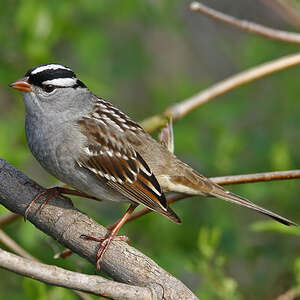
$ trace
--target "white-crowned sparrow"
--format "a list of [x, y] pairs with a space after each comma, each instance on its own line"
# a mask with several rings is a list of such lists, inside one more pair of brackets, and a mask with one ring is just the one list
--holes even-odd
[[126, 201], [131, 203], [130, 208], [121, 220], [108, 236], [104, 239], [97, 258], [101, 258], [110, 241], [116, 234], [126, 219], [138, 204], [142, 204], [148, 208], [167, 217], [176, 223], [181, 223], [180, 219], [167, 204], [164, 193], [169, 192], [176, 192], [190, 195], [213, 196], [247, 207], [269, 216], [286, 225], [295, 225], [295, 223], [228, 191], [203, 176], [181, 161], [164, 146], [156, 141], [136, 123], [110, 103], [96, 96], [79, 80], [71, 69], [59, 64], [44, 64], [29, 70], [24, 77], [10, 84], [10, 86], [23, 92], [26, 110], [26, 120], [25, 125], [28, 144], [34, 156], [47, 171], [63, 182], [73, 187], [79, 191], [102, 200], [119, 201]]

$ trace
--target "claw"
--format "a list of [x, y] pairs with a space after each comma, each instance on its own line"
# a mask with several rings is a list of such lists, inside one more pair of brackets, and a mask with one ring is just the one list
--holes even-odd
[[99, 270], [100, 270], [100, 264], [107, 249], [112, 241], [119, 241], [130, 242], [130, 239], [126, 236], [122, 235], [118, 236], [112, 234], [114, 234], [113, 232], [109, 232], [106, 237], [102, 238], [99, 238], [92, 236], [82, 234], [80, 237], [81, 238], [87, 240], [91, 240], [100, 243], [100, 245], [96, 255], [96, 269]]
[[34, 203], [40, 199], [42, 197], [47, 195], [46, 199], [43, 202], [38, 210], [38, 212], [39, 214], [42, 210], [52, 198], [56, 196], [60, 196], [67, 201], [72, 203], [70, 199], [62, 195], [61, 196], [61, 191], [59, 187], [53, 187], [41, 192], [39, 192], [29, 204], [25, 211], [24, 216], [24, 220], [26, 221], [30, 211]]
[[129, 238], [126, 236], [118, 236], [116, 235], [122, 226], [126, 221], [128, 217], [129, 217], [136, 207], [137, 205], [132, 203], [123, 216], [119, 221], [115, 223], [111, 231], [103, 238], [98, 238], [96, 237], [83, 234], [79, 237], [86, 240], [91, 240], [100, 243], [100, 245], [96, 255], [96, 269], [99, 270], [104, 255], [112, 240], [117, 240], [122, 241], [129, 242]]

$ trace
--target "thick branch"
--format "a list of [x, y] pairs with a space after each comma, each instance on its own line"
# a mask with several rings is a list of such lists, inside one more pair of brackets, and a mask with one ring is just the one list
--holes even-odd
[[39, 262], [24, 258], [18, 256], [0, 249], [0, 263], [1, 267], [14, 272], [43, 282], [49, 284], [92, 293], [96, 295], [100, 295], [114, 299], [129, 299], [127, 300], [136, 299], [153, 299], [153, 293], [149, 288], [143, 287], [137, 287], [126, 284], [119, 283], [108, 280], [96, 275], [88, 275], [70, 271], [54, 266], [43, 264]]
[[[106, 228], [98, 224], [90, 218], [73, 207], [72, 204], [59, 197], [54, 197], [38, 214], [37, 211], [40, 206], [41, 202], [33, 204], [31, 213], [29, 213], [28, 220], [41, 230], [54, 238], [63, 245], [84, 258], [95, 264], [96, 252], [99, 246], [96, 242], [86, 240], [79, 238], [83, 234], [103, 238], [107, 232]], [[137, 250], [123, 242], [117, 241], [113, 241], [104, 256], [101, 267], [103, 271], [116, 280], [128, 284], [152, 288], [154, 286], [158, 287], [158, 295], [163, 288], [164, 299], [197, 299], [195, 295], [181, 282], [162, 269], [154, 262], [149, 258]], [[11, 211], [23, 215], [29, 203], [39, 191], [35, 183], [19, 171], [10, 165], [5, 160], [0, 159], [0, 202]]]
[[300, 34], [296, 33], [279, 30], [257, 24], [256, 23], [238, 19], [215, 10], [206, 6], [201, 3], [197, 2], [192, 2], [190, 6], [191, 10], [199, 12], [207, 16], [222, 22], [233, 26], [246, 31], [266, 37], [270, 39], [278, 40], [284, 42], [300, 44]]
[[199, 106], [229, 91], [242, 85], [265, 76], [278, 71], [300, 64], [300, 53], [297, 54], [286, 56], [249, 69], [226, 79], [183, 101], [168, 108], [161, 114], [153, 116], [143, 121], [141, 124], [146, 131], [151, 132], [157, 129], [164, 126], [171, 117], [173, 121], [175, 121], [181, 118]]

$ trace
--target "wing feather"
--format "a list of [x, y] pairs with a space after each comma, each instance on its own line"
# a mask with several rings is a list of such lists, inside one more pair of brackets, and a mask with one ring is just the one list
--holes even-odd
[[[122, 194], [134, 202], [145, 205], [148, 208], [163, 214], [179, 224], [180, 220], [172, 210], [168, 206], [163, 192], [155, 176], [147, 164], [139, 154], [127, 140], [124, 134], [124, 130], [129, 130], [136, 123], [128, 123], [124, 122], [125, 115], [117, 115], [117, 111], [115, 108], [112, 115], [108, 113], [109, 109], [105, 110], [105, 118], [101, 119], [101, 112], [98, 106], [97, 111], [98, 118], [95, 118], [95, 111], [92, 116], [83, 117], [78, 123], [82, 132], [86, 137], [87, 142], [77, 162], [81, 166], [87, 168], [108, 185]], [[135, 132], [139, 130], [140, 126], [136, 125]]]

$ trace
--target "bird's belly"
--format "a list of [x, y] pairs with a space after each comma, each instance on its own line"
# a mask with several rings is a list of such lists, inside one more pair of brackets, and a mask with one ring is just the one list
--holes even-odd
[[57, 145], [55, 152], [49, 152], [48, 160], [49, 158], [52, 162], [52, 167], [46, 166], [43, 165], [43, 162], [40, 162], [43, 167], [50, 173], [55, 177], [64, 183], [77, 190], [99, 199], [100, 200], [116, 201], [117, 202], [130, 201], [118, 192], [112, 189], [99, 179], [92, 173], [88, 170], [83, 167], [79, 166], [73, 157], [72, 152], [63, 145]]
[[[48, 139], [46, 139], [42, 132], [35, 132], [40, 137], [34, 136], [27, 136], [28, 144], [30, 149], [34, 156], [43, 168], [52, 175], [64, 183], [77, 190], [102, 200], [121, 202], [125, 201], [126, 202], [130, 201], [129, 199], [112, 189], [103, 182], [101, 181], [93, 174], [88, 170], [79, 166], [74, 158], [74, 150], [68, 146], [68, 143], [59, 143], [61, 139], [56, 136], [56, 138], [47, 133]], [[35, 141], [38, 137], [39, 142]]]
[[[99, 199], [100, 200], [104, 200], [118, 202], [130, 202], [130, 200], [115, 190], [111, 188], [104, 182], [99, 179], [92, 173], [88, 170], [80, 166], [74, 161], [70, 161], [68, 165], [70, 165], [70, 168], [64, 168], [56, 177], [65, 183], [77, 190]], [[72, 174], [72, 176], [69, 175]]]

